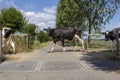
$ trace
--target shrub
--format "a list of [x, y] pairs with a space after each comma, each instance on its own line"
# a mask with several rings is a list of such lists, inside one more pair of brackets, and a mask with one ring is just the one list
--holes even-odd
[[45, 32], [43, 31], [39, 31], [41, 32], [37, 33], [37, 39], [41, 42], [46, 42], [51, 40], [51, 38], [47, 36]]

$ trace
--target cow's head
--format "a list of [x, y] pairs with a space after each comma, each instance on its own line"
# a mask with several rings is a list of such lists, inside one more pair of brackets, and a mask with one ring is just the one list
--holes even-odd
[[101, 34], [105, 34], [105, 41], [109, 41], [111, 39], [109, 38], [113, 36], [113, 32], [111, 31], [107, 31]]
[[47, 36], [51, 36], [53, 34], [53, 30], [55, 29], [47, 28], [49, 29], [44, 29], [46, 32]]
[[13, 32], [11, 28], [8, 28], [6, 27], [2, 29], [2, 37], [3, 37], [7, 38], [11, 33], [12, 35], [12, 31]]

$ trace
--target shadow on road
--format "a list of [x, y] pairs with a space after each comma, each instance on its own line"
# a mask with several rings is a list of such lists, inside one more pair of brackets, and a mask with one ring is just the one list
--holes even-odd
[[119, 70], [120, 68], [120, 60], [118, 60], [113, 56], [116, 54], [108, 50], [104, 50], [106, 51], [94, 52], [96, 51], [92, 52], [91, 52], [84, 54], [83, 58], [80, 60], [84, 60], [88, 62], [93, 69], [97, 69], [100, 70], [98, 69], [105, 71], [112, 71]]

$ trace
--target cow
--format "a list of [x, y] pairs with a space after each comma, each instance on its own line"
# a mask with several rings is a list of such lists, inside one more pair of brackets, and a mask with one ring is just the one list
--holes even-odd
[[3, 28], [2, 29], [2, 47], [3, 49], [6, 45], [7, 47], [9, 43], [10, 44], [12, 48], [14, 54], [15, 52], [15, 43], [13, 41], [11, 35], [12, 37], [13, 30], [10, 28], [5, 27]]
[[107, 31], [104, 33], [101, 34], [105, 34], [105, 41], [107, 41], [112, 40], [110, 41], [114, 42], [115, 48], [117, 44], [117, 40], [116, 42], [117, 38], [117, 31], [118, 33], [118, 37], [120, 42], [120, 28], [114, 28], [114, 29], [110, 31]]
[[79, 28], [73, 27], [75, 28], [69, 28], [66, 27], [62, 28], [58, 28], [50, 29], [52, 28], [44, 29], [46, 31], [47, 35], [47, 36], [51, 36], [53, 39], [53, 45], [51, 49], [51, 52], [55, 51], [54, 50], [54, 48], [56, 44], [56, 42], [61, 41], [63, 48], [63, 52], [65, 52], [64, 41], [65, 39], [70, 40], [70, 41], [74, 39], [76, 43], [76, 45], [74, 49], [74, 51], [77, 49], [78, 45], [76, 41], [78, 40], [81, 41], [83, 49], [84, 51], [84, 42], [81, 38], [82, 30]]

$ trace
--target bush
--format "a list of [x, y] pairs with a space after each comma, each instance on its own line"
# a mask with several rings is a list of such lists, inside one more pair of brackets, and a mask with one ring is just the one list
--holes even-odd
[[51, 40], [51, 38], [47, 36], [45, 32], [43, 31], [39, 31], [41, 32], [37, 33], [37, 39], [41, 42], [46, 42]]

